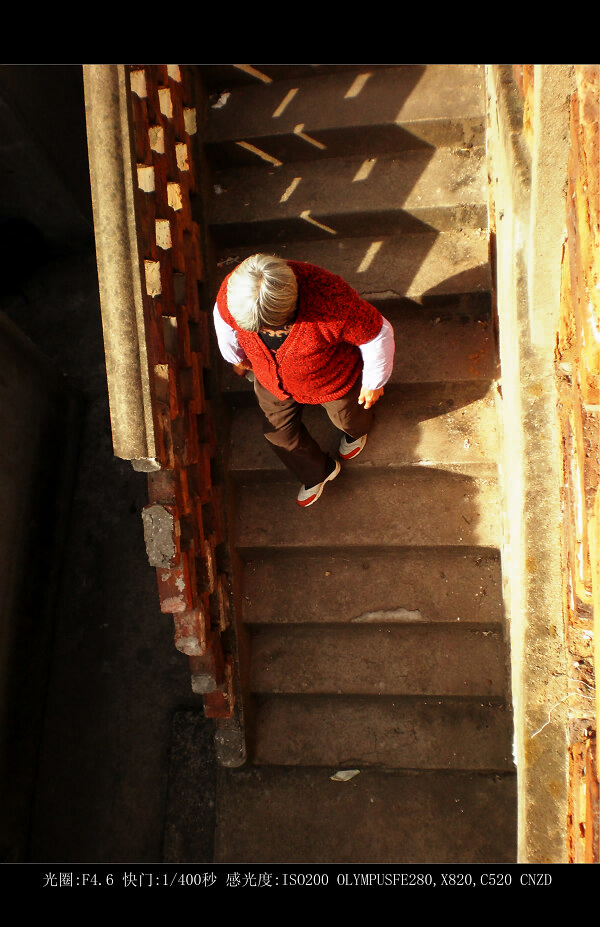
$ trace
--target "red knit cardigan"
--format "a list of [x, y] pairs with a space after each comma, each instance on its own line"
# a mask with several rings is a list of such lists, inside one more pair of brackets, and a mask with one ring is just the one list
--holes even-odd
[[271, 352], [256, 333], [242, 330], [230, 314], [227, 304], [227, 287], [230, 275], [223, 280], [217, 296], [217, 308], [224, 321], [236, 331], [239, 343], [252, 365], [255, 376], [264, 387], [280, 399], [291, 397], [302, 404], [317, 404], [338, 399], [352, 387], [362, 370], [362, 357], [358, 346], [371, 340], [379, 334], [384, 319], [374, 307], [364, 300], [340, 277], [312, 264], [294, 261], [288, 261], [298, 280], [298, 311], [293, 327], [281, 347], [275, 352]]

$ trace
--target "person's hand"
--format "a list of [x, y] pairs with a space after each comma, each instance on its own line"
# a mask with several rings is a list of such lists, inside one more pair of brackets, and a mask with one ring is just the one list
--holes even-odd
[[367, 410], [377, 402], [380, 397], [384, 394], [384, 387], [374, 390], [369, 390], [362, 387], [358, 400], [358, 404], [364, 405], [365, 410]]
[[236, 374], [240, 376], [244, 376], [247, 370], [252, 370], [252, 366], [250, 362], [246, 360], [240, 363], [241, 364], [236, 364], [232, 365], [234, 370]]

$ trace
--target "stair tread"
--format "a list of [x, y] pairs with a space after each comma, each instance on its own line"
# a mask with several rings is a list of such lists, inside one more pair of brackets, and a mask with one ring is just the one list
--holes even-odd
[[[219, 161], [226, 157], [240, 157], [240, 151], [228, 151], [223, 144], [227, 142], [249, 141], [261, 146], [272, 155], [281, 159], [338, 155], [359, 145], [369, 151], [372, 147], [393, 146], [399, 148], [445, 142], [449, 144], [467, 143], [472, 140], [476, 129], [481, 133], [485, 120], [485, 101], [481, 66], [473, 65], [398, 65], [373, 69], [368, 66], [357, 66], [354, 72], [340, 71], [319, 75], [300, 81], [295, 77], [268, 83], [256, 82], [231, 87], [228, 94], [213, 102], [206, 140], [210, 157], [212, 146], [217, 145]], [[336, 144], [337, 136], [344, 130], [342, 141]]]
[[514, 862], [516, 855], [516, 781], [511, 773], [503, 776], [444, 772], [418, 774], [364, 770], [347, 782], [330, 780], [336, 769], [310, 768], [255, 767], [237, 770], [221, 770], [219, 777], [215, 863], [352, 864], [497, 864]]
[[249, 624], [278, 623], [352, 623], [379, 622], [416, 623], [447, 622], [461, 624], [501, 625], [503, 620], [500, 560], [498, 552], [490, 550], [434, 549], [418, 549], [358, 551], [350, 549], [328, 550], [318, 554], [313, 551], [294, 552], [272, 551], [266, 556], [253, 558], [244, 564], [243, 582], [242, 619]]
[[[359, 237], [340, 240], [336, 237], [313, 241], [283, 242], [263, 245], [261, 249], [269, 253], [276, 253], [289, 260], [303, 261], [321, 266], [339, 275], [364, 298], [379, 305], [404, 298], [418, 303], [441, 303], [449, 297], [458, 297], [464, 294], [489, 292], [491, 285], [487, 230], [466, 228], [395, 236]], [[220, 280], [234, 267], [258, 249], [250, 244], [242, 248], [224, 249], [220, 252]]]
[[503, 696], [505, 691], [505, 657], [502, 633], [492, 630], [459, 629], [452, 625], [398, 625], [386, 623], [362, 625], [267, 625], [253, 628], [251, 642], [250, 688], [254, 693], [397, 695]]
[[[487, 321], [467, 316], [460, 316], [453, 313], [441, 314], [432, 309], [406, 307], [400, 312], [390, 315], [390, 321], [393, 327], [396, 347], [393, 370], [388, 384], [460, 383], [481, 380], [492, 380], [498, 375], [497, 358], [493, 332], [491, 326]], [[229, 365], [223, 362], [223, 391], [230, 394], [252, 392], [253, 386], [247, 379], [237, 376]]]
[[368, 698], [356, 696], [279, 696], [260, 698], [254, 725], [253, 762], [258, 765], [355, 766], [378, 766], [409, 769], [460, 769], [509, 771], [514, 769], [511, 754], [512, 716], [503, 703], [456, 699], [419, 699], [379, 696]]
[[277, 241], [293, 237], [320, 238], [342, 234], [390, 233], [403, 228], [416, 231], [480, 226], [487, 221], [487, 184], [484, 152], [481, 148], [466, 152], [449, 149], [407, 151], [398, 156], [377, 157], [367, 164], [364, 158], [340, 158], [271, 167], [262, 166], [215, 171], [213, 189], [222, 191], [211, 198], [209, 224], [217, 243], [230, 244], [229, 238], [247, 243], [258, 237], [269, 241], [269, 232], [278, 228]]
[[327, 485], [323, 494], [316, 504], [304, 509], [296, 504], [297, 481], [273, 474], [263, 479], [241, 479], [238, 484], [237, 516], [235, 520], [234, 541], [239, 548], [287, 547], [331, 548], [337, 546], [471, 546], [498, 547], [500, 539], [500, 512], [497, 481], [492, 476], [475, 477], [430, 467], [356, 472], [346, 467], [336, 479]]
[[[194, 66], [201, 75], [205, 85], [210, 89], [220, 93], [233, 87], [269, 83], [273, 81], [283, 81], [291, 79], [305, 81], [319, 77], [324, 74], [342, 72], [355, 72], [358, 66], [354, 64], [329, 64], [325, 65], [303, 64], [270, 64], [248, 65], [216, 64], [202, 64]], [[385, 68], [385, 64], [368, 65], [372, 69]]]
[[[485, 384], [485, 389], [473, 383], [459, 384], [453, 393], [448, 384], [387, 386], [377, 407], [376, 420], [364, 451], [350, 464], [354, 470], [377, 467], [402, 467], [424, 463], [454, 470], [466, 468], [465, 473], [480, 465], [495, 466], [497, 447], [495, 389]], [[253, 398], [249, 405], [236, 410], [232, 416], [229, 465], [231, 471], [284, 470], [284, 466], [262, 435], [262, 413]], [[305, 406], [302, 420], [319, 445], [332, 456], [337, 456], [340, 433], [320, 406]], [[482, 398], [474, 398], [478, 391]]]

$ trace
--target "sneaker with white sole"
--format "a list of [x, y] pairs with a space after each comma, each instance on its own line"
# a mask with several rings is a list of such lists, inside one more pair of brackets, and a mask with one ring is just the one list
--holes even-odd
[[367, 435], [354, 439], [351, 438], [345, 434], [343, 434], [338, 450], [338, 453], [341, 459], [346, 460], [352, 459], [360, 454], [367, 442]]
[[297, 503], [303, 507], [308, 507], [318, 500], [323, 491], [326, 482], [333, 480], [339, 473], [341, 469], [340, 462], [331, 460], [334, 465], [332, 470], [321, 483], [317, 484], [313, 487], [307, 488], [303, 485], [298, 492]]

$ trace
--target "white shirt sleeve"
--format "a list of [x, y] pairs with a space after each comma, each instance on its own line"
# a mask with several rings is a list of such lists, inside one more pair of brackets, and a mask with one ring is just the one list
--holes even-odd
[[223, 319], [219, 312], [216, 303], [213, 312], [213, 318], [219, 349], [224, 359], [231, 364], [240, 364], [248, 358], [239, 344], [237, 334]]
[[381, 388], [386, 384], [392, 374], [395, 346], [394, 333], [391, 325], [387, 319], [383, 318], [383, 324], [378, 335], [370, 341], [359, 346], [363, 360], [363, 367], [362, 386], [367, 389], [374, 390]]

